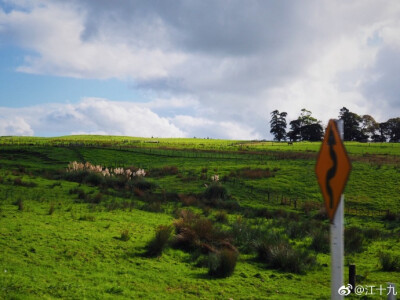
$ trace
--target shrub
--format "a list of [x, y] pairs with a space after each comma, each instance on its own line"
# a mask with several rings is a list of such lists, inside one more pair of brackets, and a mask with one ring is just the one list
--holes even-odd
[[19, 211], [23, 211], [24, 209], [24, 204], [21, 198], [18, 198], [16, 202], [15, 201], [15, 205], [17, 205]]
[[384, 216], [383, 215], [383, 220], [388, 221], [395, 221], [396, 219], [396, 215], [395, 213], [390, 211], [391, 210], [387, 210]]
[[143, 191], [146, 191], [152, 189], [154, 186], [154, 184], [145, 180], [146, 179], [141, 178], [133, 182], [134, 186], [135, 187]]
[[261, 239], [263, 235], [262, 231], [258, 228], [252, 228], [248, 222], [243, 221], [243, 219], [239, 217], [232, 225], [230, 232], [234, 240], [234, 244], [238, 247], [241, 252], [245, 253], [249, 253], [253, 251], [257, 241]]
[[255, 212], [255, 217], [260, 217], [268, 219], [271, 219], [273, 216], [272, 212], [266, 208], [260, 208], [262, 209], [257, 209]]
[[311, 211], [316, 209], [318, 209], [316, 208], [320, 206], [320, 204], [313, 201], [306, 201], [303, 203], [303, 207], [302, 207], [305, 214], [309, 215]]
[[197, 204], [197, 198], [193, 195], [189, 195], [179, 194], [179, 198], [182, 203], [183, 206], [192, 206]]
[[81, 183], [83, 183], [84, 179], [86, 178], [89, 173], [88, 171], [82, 170], [78, 170], [80, 171], [76, 171], [66, 172], [64, 175], [64, 179], [70, 181]]
[[316, 251], [317, 252], [325, 253], [329, 253], [330, 249], [330, 241], [329, 234], [328, 230], [318, 229], [312, 233], [312, 241], [310, 247], [311, 249]]
[[149, 256], [160, 256], [163, 250], [166, 246], [170, 238], [172, 231], [172, 227], [168, 225], [162, 225], [157, 228], [155, 236], [148, 244], [146, 247], [146, 255]]
[[374, 240], [379, 239], [385, 236], [385, 234], [381, 229], [377, 228], [368, 227], [370, 228], [365, 228], [363, 229], [363, 233], [365, 237], [365, 238]]
[[146, 203], [142, 206], [142, 210], [148, 211], [151, 212], [162, 212], [163, 210], [161, 204], [161, 202], [157, 201], [154, 202]]
[[289, 238], [293, 239], [300, 238], [304, 238], [308, 233], [308, 227], [306, 222], [301, 222], [292, 221], [288, 222], [284, 222], [286, 223], [285, 230]]
[[216, 236], [216, 232], [211, 221], [199, 215], [195, 214], [189, 210], [181, 210], [179, 214], [179, 219], [175, 220], [173, 224], [175, 228], [176, 234], [173, 240], [173, 245], [178, 248], [186, 250], [192, 250], [203, 242], [207, 243], [210, 242], [214, 242], [218, 240], [218, 237]]
[[176, 166], [165, 166], [161, 168], [157, 168], [150, 170], [149, 175], [150, 176], [157, 177], [170, 175], [174, 175], [178, 174], [178, 167]]
[[228, 216], [226, 211], [218, 211], [215, 216], [215, 220], [218, 222], [222, 223], [226, 223], [228, 220]]
[[103, 175], [96, 173], [94, 173], [90, 172], [84, 179], [84, 183], [90, 184], [94, 186], [99, 186], [105, 183], [105, 179]]
[[223, 249], [216, 253], [209, 253], [209, 275], [217, 277], [224, 278], [230, 276], [234, 271], [237, 262], [238, 254], [237, 252], [229, 249]]
[[284, 271], [289, 272], [300, 274], [304, 274], [308, 270], [316, 265], [316, 258], [305, 251], [292, 248], [286, 241], [282, 241], [278, 243], [267, 244], [263, 244], [262, 255], [258, 257], [269, 266], [268, 267]]
[[51, 203], [50, 206], [48, 213], [48, 215], [52, 215], [54, 212], [55, 208], [54, 203]]
[[400, 256], [394, 256], [393, 254], [386, 252], [380, 252], [379, 255], [379, 260], [383, 271], [385, 271], [392, 272], [390, 271], [400, 272]]
[[314, 216], [314, 219], [319, 220], [326, 220], [328, 219], [328, 215], [327, 214], [326, 209], [325, 207], [321, 207], [318, 211]]
[[129, 240], [131, 236], [128, 229], [124, 229], [121, 233], [120, 240], [123, 241], [127, 241]]
[[97, 204], [101, 203], [101, 202], [103, 198], [103, 194], [102, 193], [98, 193], [91, 199], [91, 203]]
[[350, 253], [362, 252], [364, 247], [365, 239], [365, 238], [361, 229], [357, 227], [347, 227], [344, 232], [345, 252]]
[[4, 180], [3, 177], [0, 176], [0, 184], [3, 184]]
[[227, 190], [225, 187], [218, 183], [213, 183], [209, 185], [203, 195], [207, 200], [211, 200], [218, 199], [224, 200], [228, 199], [229, 195]]

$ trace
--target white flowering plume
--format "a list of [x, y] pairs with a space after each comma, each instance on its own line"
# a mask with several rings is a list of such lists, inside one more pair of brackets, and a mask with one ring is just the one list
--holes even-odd
[[125, 176], [129, 179], [130, 179], [136, 176], [139, 177], [143, 177], [147, 174], [146, 173], [144, 169], [138, 169], [137, 171], [133, 171], [129, 168], [125, 169], [122, 167], [115, 168], [113, 169], [109, 169], [100, 165], [93, 165], [89, 162], [86, 162], [85, 164], [75, 161], [69, 163], [67, 168], [66, 170], [67, 172], [82, 171], [86, 171], [100, 174], [104, 176], [104, 177], [109, 176]]
[[212, 181], [217, 182], [219, 181], [219, 175], [215, 175], [217, 174], [213, 175], [212, 174], [211, 179]]

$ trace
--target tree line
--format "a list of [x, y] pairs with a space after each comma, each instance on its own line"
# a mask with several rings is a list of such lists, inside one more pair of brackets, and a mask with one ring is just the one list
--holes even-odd
[[[375, 142], [400, 142], [400, 117], [391, 118], [384, 122], [379, 123], [370, 115], [359, 115], [350, 111], [345, 107], [340, 109], [338, 118], [344, 122], [344, 141]], [[312, 112], [303, 107], [297, 119], [290, 121], [290, 130], [286, 131], [288, 125], [286, 119], [288, 113], [275, 110], [271, 112], [270, 129], [270, 133], [274, 135], [274, 140], [280, 141], [284, 140], [295, 141], [318, 141], [322, 140], [324, 133], [324, 129], [321, 121], [312, 116]]]

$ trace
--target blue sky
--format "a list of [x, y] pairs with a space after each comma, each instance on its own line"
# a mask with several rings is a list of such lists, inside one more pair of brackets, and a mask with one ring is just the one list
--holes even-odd
[[400, 5], [398, 1], [359, 0], [351, 1], [296, 1], [291, 0], [277, 1], [183, 1], [165, 2], [151, 1], [39, 0], [0, 0], [0, 135], [25, 135], [48, 136], [82, 133], [170, 137], [204, 137], [242, 139], [270, 138], [268, 122], [271, 110], [287, 111], [289, 120], [297, 118], [302, 108], [310, 109], [325, 125], [329, 119], [337, 117], [341, 107], [345, 106], [358, 114], [371, 114], [378, 122], [400, 115], [400, 58]]

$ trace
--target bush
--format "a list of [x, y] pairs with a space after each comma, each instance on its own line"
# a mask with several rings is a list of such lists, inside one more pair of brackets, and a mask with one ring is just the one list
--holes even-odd
[[263, 235], [263, 237], [255, 242], [255, 248], [257, 252], [257, 259], [267, 265], [267, 267], [293, 273], [302, 274], [316, 265], [316, 260], [315, 256], [311, 255], [305, 250], [294, 249], [283, 237], [278, 231], [273, 231]]
[[316, 251], [317, 252], [325, 253], [329, 253], [330, 249], [330, 241], [329, 234], [328, 230], [320, 229], [316, 229], [312, 234], [312, 241], [310, 247], [311, 249]]
[[260, 240], [263, 236], [262, 231], [258, 228], [251, 228], [251, 226], [240, 217], [232, 224], [230, 232], [234, 240], [234, 244], [238, 247], [241, 252], [245, 253], [249, 253], [253, 251], [256, 245], [256, 241]]
[[146, 255], [149, 256], [160, 256], [163, 250], [166, 246], [170, 238], [172, 231], [172, 227], [168, 225], [162, 225], [157, 228], [155, 236], [148, 244], [146, 247]]
[[299, 274], [303, 274], [310, 269], [316, 265], [316, 258], [305, 251], [292, 248], [288, 242], [282, 240], [282, 242], [271, 244], [265, 244], [263, 249], [262, 256], [259, 256], [267, 265], [269, 267], [280, 270]]
[[226, 223], [228, 220], [228, 216], [226, 212], [227, 211], [218, 211], [215, 216], [215, 220], [218, 222], [222, 223]]
[[89, 172], [87, 171], [82, 170], [78, 171], [73, 171], [64, 173], [64, 179], [68, 181], [78, 182], [79, 183], [83, 183], [85, 179], [89, 174]]
[[51, 203], [50, 206], [48, 213], [48, 215], [52, 215], [54, 212], [55, 208], [54, 203]]
[[383, 271], [387, 271], [390, 272], [394, 271], [396, 272], [400, 272], [400, 256], [394, 256], [393, 254], [386, 252], [382, 252], [380, 253], [379, 254], [379, 260]]
[[227, 200], [229, 196], [229, 194], [226, 188], [220, 184], [218, 183], [213, 183], [209, 185], [203, 195], [208, 200], [212, 200], [216, 199]]
[[152, 189], [154, 186], [154, 184], [145, 180], [146, 179], [141, 178], [133, 182], [134, 187], [135, 187], [140, 190], [145, 191]]
[[208, 219], [196, 214], [189, 210], [181, 210], [179, 216], [180, 218], [174, 221], [173, 225], [174, 225], [176, 233], [173, 240], [173, 245], [178, 248], [186, 250], [192, 250], [198, 246], [202, 243], [217, 242], [218, 238], [212, 222]]
[[154, 212], [162, 212], [163, 210], [161, 204], [162, 203], [158, 201], [154, 201], [156, 202], [145, 203], [142, 207], [141, 209], [145, 211]]
[[131, 236], [128, 229], [124, 229], [121, 233], [120, 240], [123, 241], [127, 241], [129, 240]]
[[103, 198], [103, 194], [102, 193], [98, 193], [91, 199], [91, 203], [97, 204], [101, 203], [101, 202]]
[[397, 216], [396, 215], [395, 213], [390, 211], [391, 210], [387, 210], [384, 216], [383, 215], [383, 220], [388, 221], [395, 221]]
[[69, 194], [77, 194], [78, 199], [83, 200], [85, 200], [87, 197], [86, 193], [81, 189], [76, 187], [76, 188], [71, 189], [69, 190]]
[[223, 249], [216, 253], [209, 253], [209, 275], [221, 278], [229, 277], [234, 271], [237, 262], [238, 254], [236, 251], [228, 249]]
[[17, 205], [19, 211], [23, 211], [24, 209], [24, 204], [21, 198], [17, 198], [19, 199], [15, 202], [15, 205]]
[[345, 248], [346, 253], [355, 253], [362, 252], [364, 247], [365, 241], [365, 237], [364, 237], [362, 229], [361, 229], [357, 227], [347, 227], [344, 232], [344, 236]]
[[161, 168], [157, 168], [150, 170], [148, 175], [154, 177], [158, 177], [170, 175], [174, 175], [178, 174], [178, 167], [176, 166], [165, 166]]
[[103, 175], [96, 173], [90, 172], [84, 179], [84, 183], [86, 183], [95, 186], [99, 186], [105, 183], [105, 179]]

